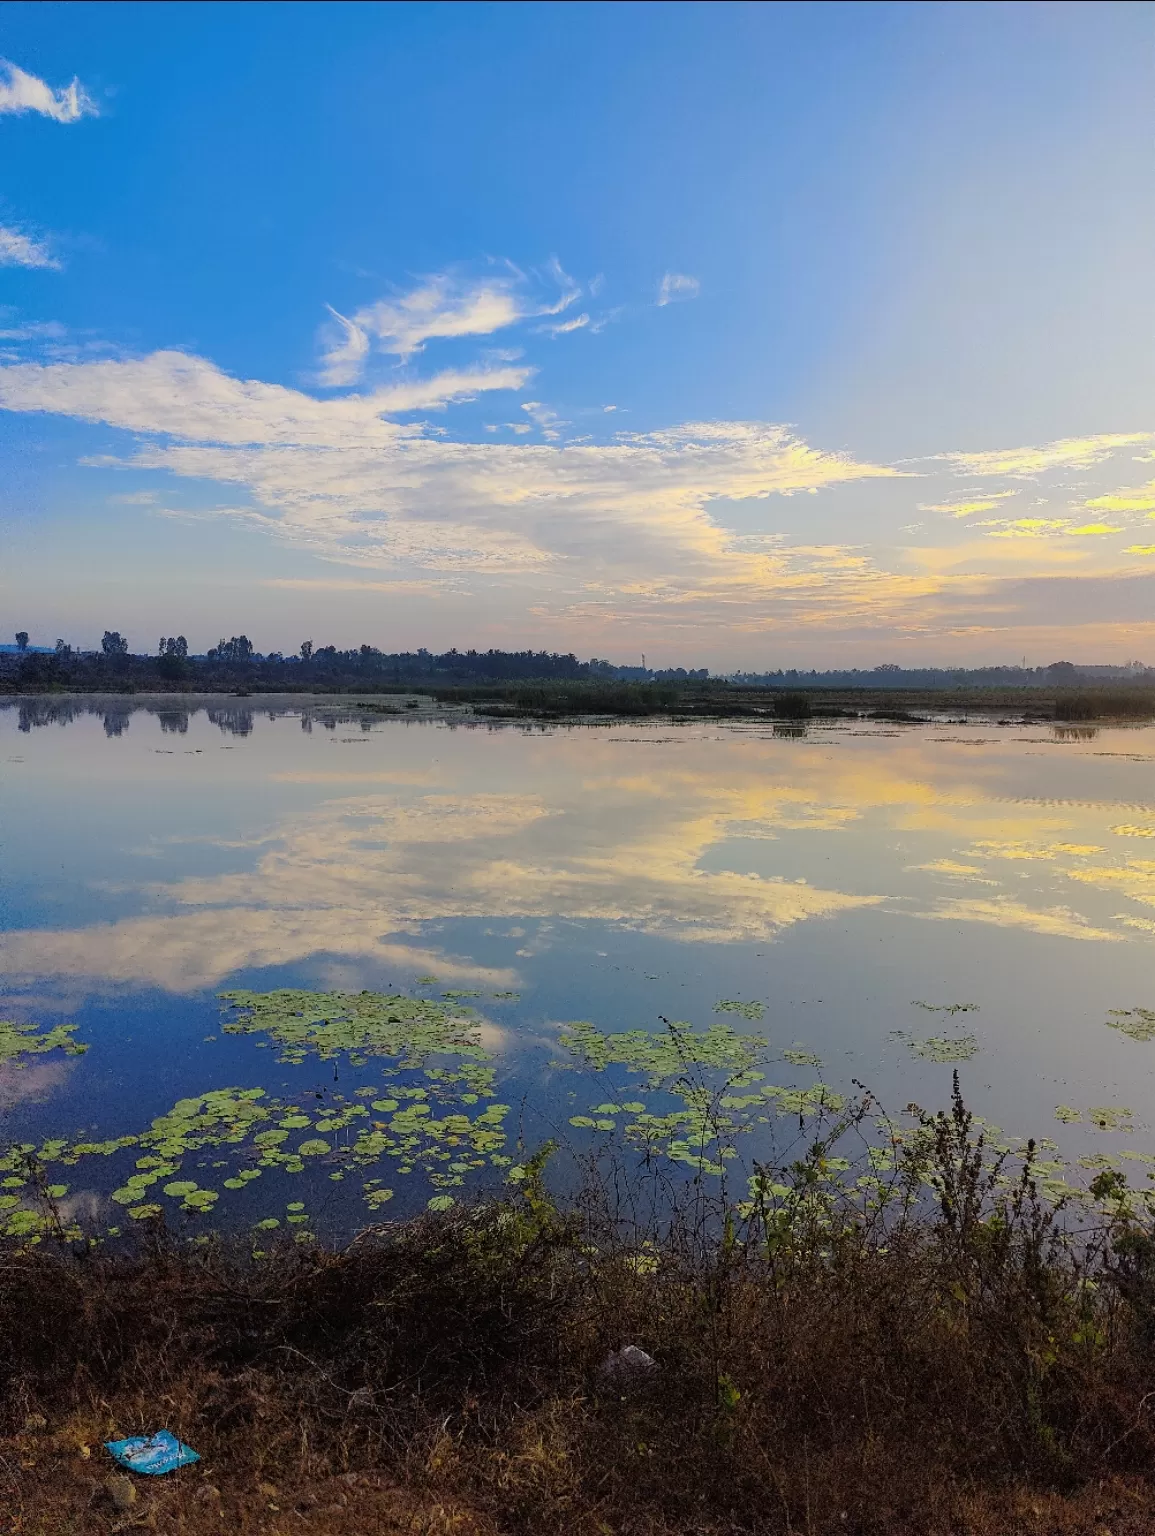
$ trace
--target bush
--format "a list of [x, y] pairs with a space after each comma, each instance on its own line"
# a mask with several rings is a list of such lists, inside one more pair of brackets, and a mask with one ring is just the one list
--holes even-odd
[[811, 718], [812, 712], [810, 701], [805, 693], [793, 691], [776, 693], [773, 702], [773, 711], [776, 718], [790, 720], [802, 720]]
[[[201, 1452], [226, 1500], [232, 1530], [266, 1528], [245, 1502], [270, 1483], [302, 1499], [319, 1478], [385, 1479], [459, 1511], [458, 1524], [418, 1528], [515, 1533], [915, 1533], [1095, 1530], [1106, 1506], [1115, 1533], [1145, 1531], [1155, 1453], [1148, 1392], [1155, 1364], [1151, 1235], [1137, 1219], [1119, 1216], [1095, 1236], [1070, 1239], [1035, 1190], [1030, 1152], [1017, 1178], [989, 1151], [957, 1094], [950, 1113], [921, 1119], [906, 1166], [925, 1161], [936, 1204], [906, 1201], [884, 1231], [852, 1196], [833, 1204], [820, 1193], [829, 1146], [818, 1142], [792, 1169], [792, 1217], [777, 1208], [711, 1206], [694, 1186], [644, 1230], [621, 1214], [644, 1205], [623, 1164], [562, 1210], [544, 1192], [541, 1159], [531, 1160], [517, 1194], [369, 1231], [339, 1252], [285, 1242], [260, 1256], [239, 1243], [175, 1244], [157, 1230], [133, 1254], [39, 1249], [0, 1257], [0, 1405], [31, 1509], [56, 1513], [27, 1529], [89, 1529], [58, 1513], [78, 1480], [60, 1477], [60, 1448], [166, 1421]], [[604, 1374], [605, 1356], [630, 1342], [650, 1352], [658, 1370], [633, 1380]], [[168, 1504], [167, 1529], [201, 1530], [190, 1495], [185, 1525]], [[311, 1525], [313, 1531], [369, 1529], [363, 1525]], [[362, 1494], [345, 1495], [352, 1520]]]

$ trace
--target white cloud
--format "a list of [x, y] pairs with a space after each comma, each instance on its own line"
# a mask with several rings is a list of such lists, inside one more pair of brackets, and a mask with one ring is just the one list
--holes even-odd
[[568, 424], [551, 408], [538, 401], [530, 401], [522, 404], [521, 408], [536, 424], [547, 440], [558, 440], [561, 436], [560, 427]]
[[34, 269], [60, 270], [61, 265], [45, 244], [11, 226], [0, 226], [0, 266], [17, 266]]
[[363, 329], [330, 306], [325, 305], [336, 324], [336, 334], [330, 333], [330, 343], [322, 359], [323, 365], [318, 382], [330, 387], [347, 386], [356, 382], [360, 376], [369, 352], [369, 338]]
[[42, 80], [7, 61], [0, 61], [0, 113], [22, 114], [28, 112], [35, 112], [62, 123], [72, 123], [85, 116], [98, 116], [98, 108], [76, 78], [67, 86], [55, 91]]
[[383, 414], [435, 407], [490, 388], [518, 389], [531, 374], [524, 366], [446, 373], [368, 393], [321, 400], [291, 388], [230, 377], [204, 359], [169, 351], [134, 360], [0, 366], [0, 408], [50, 412], [125, 429], [149, 438], [124, 462], [244, 489], [255, 504], [229, 507], [221, 514], [243, 517], [296, 544], [354, 563], [382, 566], [405, 562], [436, 571], [527, 571], [577, 559], [620, 573], [671, 565], [685, 575], [690, 555], [726, 578], [758, 583], [766, 572], [708, 513], [713, 497], [744, 499], [895, 473], [811, 447], [781, 426], [752, 423], [695, 423], [651, 434], [621, 434], [608, 444], [558, 442], [558, 418], [540, 402], [528, 402], [526, 412], [547, 434], [545, 443], [457, 442], [419, 423], [402, 424]]
[[496, 282], [458, 288], [447, 276], [438, 276], [395, 300], [381, 300], [356, 312], [353, 323], [376, 338], [384, 352], [406, 359], [422, 349], [429, 339], [489, 335], [521, 320], [524, 311], [510, 283]]
[[669, 303], [696, 298], [700, 292], [700, 282], [697, 278], [683, 274], [668, 272], [661, 279], [656, 302], [658, 307], [663, 307]]
[[427, 379], [400, 383], [366, 394], [323, 400], [281, 386], [233, 378], [203, 359], [174, 351], [160, 351], [138, 360], [43, 364], [23, 363], [0, 369], [0, 406], [15, 410], [42, 410], [156, 435], [219, 445], [310, 446], [327, 450], [359, 447], [372, 450], [416, 429], [382, 421], [382, 413], [435, 408], [489, 389], [520, 389], [533, 373], [528, 367], [446, 372]]
[[[329, 384], [350, 384], [360, 377], [373, 340], [382, 353], [405, 361], [422, 351], [429, 340], [488, 336], [529, 319], [559, 315], [580, 297], [581, 291], [553, 257], [546, 267], [547, 278], [561, 289], [560, 296], [550, 303], [532, 295], [526, 275], [512, 269], [506, 274], [474, 280], [443, 273], [430, 276], [408, 292], [359, 308], [350, 319], [329, 307], [339, 329], [330, 332], [323, 360], [322, 381]], [[556, 334], [588, 323], [588, 317], [556, 327]]]
[[587, 327], [590, 323], [590, 316], [583, 312], [569, 320], [555, 324], [542, 326], [539, 329], [542, 334], [546, 334], [553, 338]]

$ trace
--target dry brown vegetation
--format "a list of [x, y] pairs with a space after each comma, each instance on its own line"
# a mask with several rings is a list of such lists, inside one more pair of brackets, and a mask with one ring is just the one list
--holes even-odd
[[[39, 1248], [0, 1257], [0, 1474], [5, 1530], [41, 1535], [147, 1529], [176, 1533], [551, 1533], [859, 1533], [1088, 1533], [1132, 1536], [1155, 1529], [1155, 1244], [1132, 1216], [1088, 1242], [1063, 1237], [1026, 1177], [999, 1195], [961, 1106], [939, 1120], [939, 1204], [880, 1234], [846, 1211], [798, 1205], [794, 1221], [672, 1221], [643, 1241], [610, 1214], [604, 1187], [563, 1213], [547, 1196], [536, 1169], [516, 1196], [369, 1231], [339, 1252], [289, 1244], [260, 1257], [224, 1242], [190, 1247], [154, 1230], [132, 1255]], [[101, 1441], [164, 1426], [198, 1448], [203, 1463], [166, 1478], [117, 1484]], [[651, 1353], [658, 1368], [640, 1376], [605, 1376], [606, 1354], [630, 1342]]]

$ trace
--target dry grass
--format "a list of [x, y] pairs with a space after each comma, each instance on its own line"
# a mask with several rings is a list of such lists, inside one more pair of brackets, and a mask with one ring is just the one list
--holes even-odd
[[[613, 1220], [600, 1196], [560, 1213], [535, 1175], [509, 1199], [367, 1232], [339, 1253], [288, 1244], [260, 1259], [228, 1245], [179, 1246], [154, 1232], [134, 1256], [37, 1250], [0, 1256], [0, 1469], [9, 1531], [49, 1535], [135, 1529], [189, 1533], [527, 1533], [634, 1536], [759, 1532], [819, 1536], [999, 1536], [1006, 1532], [1133, 1536], [1155, 1529], [1155, 1242], [1130, 1218], [1089, 1244], [1063, 1239], [1026, 1179], [1001, 1194], [960, 1104], [936, 1129], [940, 1205], [877, 1231], [846, 1211], [810, 1209], [793, 1221], [670, 1222], [644, 1242]], [[102, 1440], [166, 1426], [200, 1450], [203, 1463], [161, 1481], [135, 1480], [136, 1502], [119, 1511], [109, 1494]], [[625, 1342], [641, 1345], [659, 1365], [639, 1380], [606, 1379], [601, 1363]]]

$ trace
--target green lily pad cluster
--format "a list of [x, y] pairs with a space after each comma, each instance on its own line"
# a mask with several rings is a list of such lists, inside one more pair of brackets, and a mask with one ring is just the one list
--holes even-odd
[[1148, 1042], [1155, 1038], [1155, 1010], [1141, 1007], [1125, 1010], [1115, 1009], [1109, 1010], [1106, 1025], [1139, 1042]]
[[[262, 1088], [228, 1087], [181, 1099], [142, 1131], [103, 1141], [60, 1138], [11, 1146], [0, 1159], [0, 1234], [35, 1238], [50, 1222], [42, 1210], [46, 1167], [92, 1167], [92, 1161], [136, 1152], [134, 1164], [109, 1198], [139, 1221], [174, 1208], [188, 1215], [210, 1215], [226, 1192], [239, 1193], [265, 1175], [324, 1171], [333, 1183], [359, 1178], [363, 1200], [375, 1212], [395, 1193], [380, 1171], [383, 1163], [399, 1176], [423, 1174], [441, 1207], [478, 1170], [509, 1167], [513, 1160], [505, 1154], [507, 1105], [495, 1103], [494, 1068], [477, 1040], [475, 1019], [432, 1002], [375, 994], [319, 994], [283, 989], [268, 994], [230, 993], [224, 999], [233, 1032], [264, 1032], [273, 1039], [283, 1060], [297, 1064], [311, 1055], [327, 1061], [341, 1055], [362, 1065], [372, 1056], [382, 1077], [347, 1096], [335, 1092], [278, 1098]], [[302, 1204], [283, 1218], [288, 1225], [303, 1226], [308, 1220]], [[36, 1048], [41, 1036], [23, 1034]]]
[[[605, 1075], [618, 1068], [616, 1075], [658, 1094], [665, 1102], [655, 1106], [627, 1091], [569, 1119], [579, 1129], [621, 1133], [626, 1143], [651, 1156], [660, 1156], [704, 1174], [722, 1176], [726, 1162], [737, 1157], [736, 1139], [787, 1115], [803, 1121], [822, 1113], [839, 1114], [846, 1100], [820, 1081], [804, 1089], [768, 1083], [762, 1067], [771, 1060], [771, 1047], [759, 1036], [741, 1034], [720, 1022], [700, 1031], [685, 1023], [670, 1023], [662, 1034], [636, 1030], [607, 1034], [585, 1020], [568, 1025], [559, 1038], [573, 1064]], [[810, 1053], [793, 1052], [809, 1065], [818, 1062]]]
[[0, 1064], [10, 1063], [19, 1068], [25, 1064], [21, 1057], [46, 1053], [58, 1049], [71, 1056], [83, 1055], [89, 1048], [73, 1039], [76, 1024], [63, 1024], [39, 1032], [34, 1024], [23, 1024], [0, 1019]]
[[956, 1036], [934, 1036], [924, 1039], [913, 1038], [904, 1031], [895, 1031], [892, 1036], [903, 1041], [912, 1055], [936, 1063], [956, 1063], [972, 1059], [980, 1051], [979, 1042], [974, 1034], [968, 1033]]
[[718, 1001], [714, 1006], [714, 1011], [735, 1013], [752, 1022], [761, 1021], [765, 1014], [765, 1005], [759, 1001], [742, 1001], [730, 999]]
[[1056, 1119], [1065, 1124], [1082, 1123], [1094, 1128], [1107, 1131], [1125, 1130], [1130, 1131], [1134, 1129], [1132, 1118], [1133, 1112], [1130, 1108], [1119, 1106], [1093, 1106], [1084, 1111], [1068, 1105], [1058, 1105], [1054, 1111]]
[[403, 1066], [416, 1066], [436, 1052], [482, 1060], [488, 1055], [476, 1041], [476, 1015], [451, 1002], [465, 993], [445, 994], [451, 1005], [429, 999], [373, 993], [319, 993], [293, 989], [279, 989], [269, 992], [231, 991], [220, 994], [223, 1002], [233, 1010], [232, 1018], [222, 1026], [225, 1033], [265, 1035], [277, 1044], [281, 1061], [299, 1064], [314, 1055], [325, 1061], [344, 1054], [353, 1066], [362, 1066], [370, 1056], [397, 1057]]

